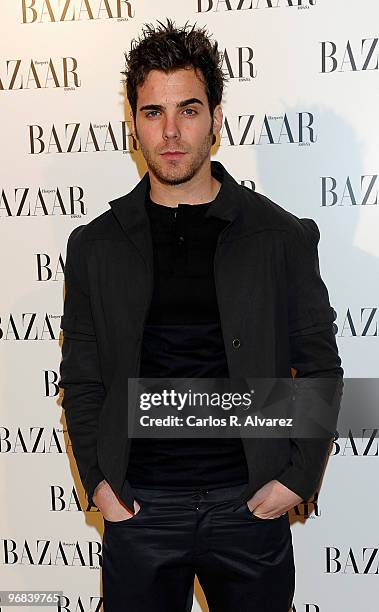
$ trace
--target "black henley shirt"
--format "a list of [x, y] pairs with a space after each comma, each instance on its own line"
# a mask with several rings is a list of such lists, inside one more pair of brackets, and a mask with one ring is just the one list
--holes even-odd
[[[144, 330], [139, 377], [195, 377], [225, 378], [229, 377], [215, 288], [213, 262], [218, 235], [226, 222], [218, 218], [203, 216], [213, 202], [192, 205], [184, 204], [172, 207], [153, 202], [147, 193], [145, 205], [150, 220], [154, 255], [154, 286], [152, 299]], [[132, 438], [126, 478], [132, 486], [174, 489], [189, 488], [212, 488], [247, 483], [248, 471], [241, 439], [213, 438], [173, 439]]]

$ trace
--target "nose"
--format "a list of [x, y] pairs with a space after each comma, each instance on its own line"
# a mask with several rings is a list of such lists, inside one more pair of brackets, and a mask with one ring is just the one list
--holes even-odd
[[177, 122], [175, 117], [170, 117], [166, 116], [163, 127], [163, 138], [167, 140], [168, 139], [177, 139], [180, 137], [180, 133]]

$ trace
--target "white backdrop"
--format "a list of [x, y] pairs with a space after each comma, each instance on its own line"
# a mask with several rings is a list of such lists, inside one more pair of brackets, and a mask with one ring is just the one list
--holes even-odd
[[[72, 456], [57, 384], [61, 354], [60, 318], [63, 313], [63, 269], [67, 236], [76, 225], [86, 223], [110, 207], [107, 202], [131, 190], [145, 171], [142, 158], [132, 151], [120, 73], [124, 68], [123, 54], [144, 23], [171, 16], [179, 25], [187, 21], [207, 26], [225, 52], [224, 69], [231, 77], [224, 96], [224, 127], [212, 157], [223, 162], [232, 175], [299, 216], [315, 218], [321, 232], [319, 247], [321, 273], [328, 287], [331, 303], [337, 312], [337, 340], [346, 377], [376, 377], [378, 373], [378, 202], [379, 52], [378, 31], [379, 7], [376, 0], [203, 0], [172, 1], [125, 0], [2, 0], [0, 7], [0, 206], [1, 290], [0, 323], [1, 413], [0, 419], [1, 497], [0, 589], [62, 589], [68, 601], [64, 610], [91, 612], [100, 609], [100, 565], [102, 522], [95, 508], [88, 510]], [[318, 498], [290, 513], [297, 571], [295, 601], [296, 612], [378, 612], [379, 541], [376, 511], [379, 501], [377, 482], [378, 446], [376, 438], [370, 446], [360, 430], [335, 443]], [[198, 583], [193, 611], [208, 610]]]

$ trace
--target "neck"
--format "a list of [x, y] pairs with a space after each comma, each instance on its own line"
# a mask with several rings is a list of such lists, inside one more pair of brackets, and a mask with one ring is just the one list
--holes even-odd
[[186, 203], [195, 205], [210, 202], [214, 200], [221, 186], [220, 182], [212, 176], [210, 159], [208, 159], [190, 181], [176, 185], [171, 185], [163, 183], [149, 170], [150, 187], [150, 197], [154, 202], [168, 206], [176, 207], [180, 203]]

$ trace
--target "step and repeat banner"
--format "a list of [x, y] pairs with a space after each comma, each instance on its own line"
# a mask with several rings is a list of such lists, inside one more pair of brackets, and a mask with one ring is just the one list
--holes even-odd
[[[75, 226], [85, 224], [109, 208], [109, 201], [130, 191], [147, 169], [139, 152], [134, 150], [123, 83], [124, 53], [143, 25], [170, 17], [181, 25], [187, 21], [207, 28], [223, 50], [223, 67], [229, 79], [224, 93], [224, 125], [213, 151], [213, 158], [221, 161], [238, 181], [265, 195], [298, 216], [314, 218], [320, 229], [319, 266], [337, 316], [337, 339], [346, 378], [378, 376], [378, 210], [379, 6], [376, 0], [160, 0], [0, 0], [0, 287], [0, 360], [1, 384], [0, 447], [1, 500], [0, 509], [0, 590], [60, 590], [64, 596], [58, 610], [90, 612], [101, 610], [101, 542], [103, 523], [96, 508], [88, 508], [72, 454], [58, 386], [62, 338], [60, 330], [64, 293], [64, 267], [67, 237]], [[335, 441], [320, 491], [290, 513], [297, 572], [294, 612], [378, 612], [379, 540], [377, 513], [379, 498], [377, 483], [379, 455], [376, 433], [373, 425], [369, 435], [360, 428]], [[207, 610], [204, 596], [197, 582], [193, 611]]]

